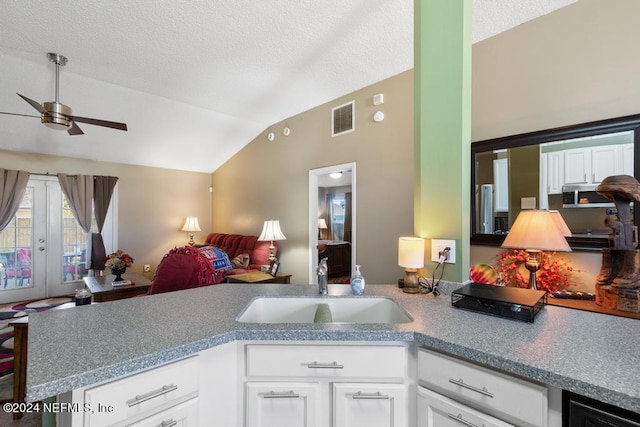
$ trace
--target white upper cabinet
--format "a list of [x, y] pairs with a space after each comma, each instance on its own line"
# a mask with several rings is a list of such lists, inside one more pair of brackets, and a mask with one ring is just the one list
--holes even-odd
[[509, 208], [509, 196], [508, 198], [509, 190], [508, 167], [508, 158], [501, 158], [493, 161], [494, 165], [494, 169], [495, 201], [495, 212], [508, 212]]
[[[564, 184], [598, 184], [605, 178], [609, 176], [623, 174], [627, 173], [626, 169], [631, 169], [630, 175], [633, 175], [633, 144], [628, 144], [622, 145], [610, 145], [564, 150]], [[624, 160], [624, 155], [628, 155], [629, 159]]]
[[587, 148], [580, 148], [576, 149], [572, 149], [563, 151], [564, 155], [564, 184], [582, 184], [590, 182], [590, 176], [591, 150]]

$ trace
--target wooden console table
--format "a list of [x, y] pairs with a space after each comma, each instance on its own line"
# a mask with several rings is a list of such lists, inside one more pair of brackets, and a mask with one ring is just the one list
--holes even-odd
[[115, 277], [114, 275], [98, 276], [88, 276], [83, 278], [85, 285], [93, 295], [93, 302], [103, 302], [128, 298], [147, 293], [151, 284], [150, 280], [138, 273], [125, 273], [122, 278], [126, 280], [131, 280], [135, 284], [114, 287], [112, 283]]
[[241, 273], [243, 274], [230, 275], [226, 277], [227, 283], [267, 283], [290, 284], [291, 274], [277, 273], [275, 277], [268, 273], [256, 271], [257, 272]]

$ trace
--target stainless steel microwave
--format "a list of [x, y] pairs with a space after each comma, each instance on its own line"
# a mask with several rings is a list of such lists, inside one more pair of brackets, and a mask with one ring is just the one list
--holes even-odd
[[573, 185], [566, 185], [562, 187], [562, 208], [583, 208], [606, 207], [615, 207], [614, 203], [605, 197], [595, 192], [596, 184], [575, 184]]

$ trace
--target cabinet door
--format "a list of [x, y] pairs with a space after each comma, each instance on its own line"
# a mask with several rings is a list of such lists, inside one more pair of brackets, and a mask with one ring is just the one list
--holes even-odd
[[622, 144], [622, 173], [627, 175], [634, 176], [634, 144]]
[[550, 152], [546, 153], [547, 159], [547, 194], [561, 194], [564, 183], [564, 160], [562, 152]]
[[600, 183], [605, 178], [609, 176], [621, 174], [622, 172], [621, 145], [611, 145], [607, 146], [592, 147], [591, 160], [592, 170], [591, 183]]
[[459, 427], [463, 426], [504, 427], [515, 427], [512, 425], [468, 407], [465, 405], [431, 391], [419, 386], [417, 396], [417, 425], [421, 427]]
[[591, 173], [590, 169], [591, 161], [591, 149], [572, 149], [563, 151], [564, 155], [564, 184], [575, 184], [588, 183], [591, 178]]
[[296, 383], [292, 382], [274, 383], [250, 382], [246, 384], [246, 427], [319, 427], [318, 416], [319, 383]]
[[497, 159], [493, 161], [494, 173], [495, 199], [495, 212], [508, 212], [509, 208], [509, 190], [508, 167], [508, 158], [503, 158], [501, 159]]
[[405, 414], [407, 413], [406, 387], [401, 384], [359, 383], [338, 383], [333, 386], [334, 427], [358, 427], [362, 426], [373, 427], [405, 427], [407, 422]]

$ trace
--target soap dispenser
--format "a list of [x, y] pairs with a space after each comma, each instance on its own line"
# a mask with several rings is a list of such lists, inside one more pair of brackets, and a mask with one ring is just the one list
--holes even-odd
[[365, 280], [360, 271], [360, 265], [355, 265], [355, 271], [351, 279], [350, 283], [353, 295], [362, 295], [365, 287]]

